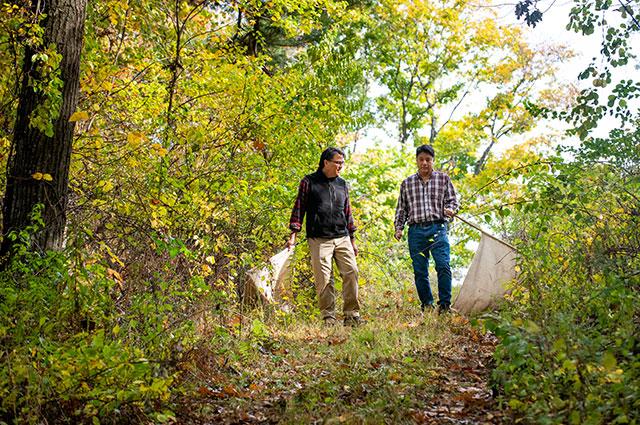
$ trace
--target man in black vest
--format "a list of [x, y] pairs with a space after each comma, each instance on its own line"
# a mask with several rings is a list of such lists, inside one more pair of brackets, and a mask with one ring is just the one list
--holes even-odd
[[320, 311], [325, 324], [332, 325], [337, 323], [335, 313], [335, 292], [332, 269], [332, 260], [335, 260], [343, 280], [344, 326], [355, 326], [361, 323], [359, 312], [358, 289], [358, 270], [355, 258], [358, 252], [354, 237], [355, 227], [351, 211], [347, 182], [339, 176], [344, 164], [344, 154], [342, 150], [331, 147], [322, 152], [317, 171], [304, 177], [300, 182], [298, 194], [292, 211], [289, 228], [292, 232], [287, 244], [290, 250], [295, 244], [297, 233], [301, 230], [303, 220], [306, 213], [306, 230]]

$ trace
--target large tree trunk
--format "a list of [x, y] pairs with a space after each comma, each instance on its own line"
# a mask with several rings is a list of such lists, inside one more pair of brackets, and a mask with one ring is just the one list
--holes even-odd
[[[64, 233], [66, 222], [66, 208], [68, 196], [68, 177], [74, 127], [74, 122], [68, 122], [76, 108], [79, 91], [80, 54], [82, 49], [87, 0], [49, 0], [44, 2], [32, 0], [34, 13], [45, 12], [43, 46], [54, 44], [61, 57], [60, 68], [60, 78], [63, 82], [59, 115], [53, 122], [53, 136], [49, 137], [31, 123], [32, 113], [45, 99], [43, 93], [34, 91], [31, 83], [43, 78], [34, 66], [33, 55], [38, 52], [31, 48], [26, 48], [23, 69], [23, 77], [12, 145], [7, 167], [7, 183], [3, 207], [3, 237], [0, 252], [3, 264], [11, 251], [12, 242], [7, 236], [9, 232], [23, 229], [30, 224], [30, 215], [35, 205], [44, 204], [42, 215], [46, 228], [34, 235], [32, 249], [60, 249], [64, 244]], [[36, 173], [47, 174], [53, 178], [40, 178]], [[42, 12], [36, 9], [43, 6]]]

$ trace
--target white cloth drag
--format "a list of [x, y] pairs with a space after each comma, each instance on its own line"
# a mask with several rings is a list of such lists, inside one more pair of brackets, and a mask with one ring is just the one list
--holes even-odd
[[516, 277], [516, 252], [514, 248], [506, 243], [482, 231], [480, 243], [464, 281], [463, 285], [453, 305], [454, 310], [464, 314], [476, 313], [492, 307], [499, 299], [503, 298], [506, 291], [505, 284], [512, 280]]

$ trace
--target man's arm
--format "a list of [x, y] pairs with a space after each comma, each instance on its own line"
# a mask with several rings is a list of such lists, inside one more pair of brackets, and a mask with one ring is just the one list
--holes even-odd
[[444, 212], [445, 216], [449, 217], [453, 217], [456, 213], [459, 207], [459, 202], [458, 204], [456, 192], [454, 187], [449, 176], [446, 176], [446, 183], [444, 197]]
[[407, 219], [408, 213], [408, 206], [406, 198], [404, 192], [405, 182], [403, 182], [400, 188], [400, 192], [396, 209], [394, 222], [394, 226], [395, 232], [394, 236], [397, 240], [401, 239], [405, 223]]
[[344, 212], [347, 222], [347, 229], [349, 233], [350, 238], [353, 249], [356, 256], [358, 255], [358, 250], [357, 246], [355, 242], [355, 234], [356, 228], [353, 217], [350, 204], [349, 190], [347, 186], [346, 195], [344, 208]]
[[298, 194], [293, 207], [290, 220], [289, 227], [292, 232], [287, 243], [287, 248], [290, 249], [295, 245], [296, 237], [297, 233], [301, 230], [303, 221], [306, 211], [306, 207], [309, 189], [309, 181], [306, 177], [301, 180], [299, 185]]

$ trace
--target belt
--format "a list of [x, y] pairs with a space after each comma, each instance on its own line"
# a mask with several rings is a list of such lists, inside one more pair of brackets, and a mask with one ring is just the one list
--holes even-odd
[[447, 220], [441, 219], [440, 220], [426, 221], [421, 222], [412, 224], [410, 226], [426, 227], [429, 226], [436, 224], [445, 224]]

